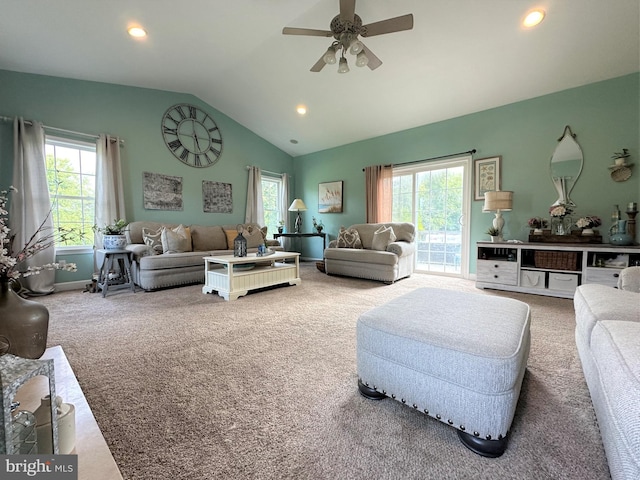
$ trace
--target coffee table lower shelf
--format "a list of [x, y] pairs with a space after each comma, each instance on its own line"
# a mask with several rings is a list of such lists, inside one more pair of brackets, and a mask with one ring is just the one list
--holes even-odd
[[[253, 290], [281, 284], [297, 285], [301, 283], [299, 271], [299, 252], [276, 252], [275, 254], [265, 257], [258, 257], [254, 255], [246, 257], [223, 256], [217, 257], [205, 257], [205, 284], [201, 289], [204, 294], [215, 292], [221, 297], [228, 301], [235, 300]], [[240, 267], [254, 262], [256, 266], [249, 270], [240, 270], [233, 267]], [[291, 263], [284, 263], [285, 260], [295, 260]]]

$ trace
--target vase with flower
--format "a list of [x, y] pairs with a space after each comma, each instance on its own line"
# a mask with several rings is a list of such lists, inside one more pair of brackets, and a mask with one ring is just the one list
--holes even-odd
[[548, 224], [547, 220], [540, 217], [533, 217], [528, 220], [528, 224], [532, 229], [533, 227], [533, 234], [536, 235], [542, 235], [543, 233], [543, 229], [547, 227], [549, 225]]
[[17, 193], [16, 189], [12, 187], [8, 190], [0, 191], [0, 355], [7, 353], [26, 358], [37, 359], [45, 352], [48, 329], [49, 313], [45, 306], [37, 302], [24, 299], [13, 290], [19, 283], [19, 278], [38, 274], [44, 270], [62, 269], [68, 271], [76, 271], [76, 265], [72, 263], [61, 264], [53, 263], [37, 266], [24, 267], [25, 261], [46, 249], [53, 247], [56, 241], [64, 241], [72, 232], [60, 228], [53, 230], [45, 226], [51, 210], [36, 231], [19, 251], [14, 251], [13, 246], [15, 235], [11, 235], [9, 226], [9, 214], [6, 208], [9, 193]]
[[551, 218], [551, 230], [553, 235], [571, 235], [571, 225], [572, 223], [570, 215], [572, 213], [572, 209], [567, 205], [561, 204], [551, 206], [549, 211]]
[[582, 229], [582, 235], [594, 235], [595, 233], [593, 229], [594, 228], [602, 225], [602, 221], [599, 217], [594, 215], [585, 216], [578, 219], [575, 224], [577, 227]]

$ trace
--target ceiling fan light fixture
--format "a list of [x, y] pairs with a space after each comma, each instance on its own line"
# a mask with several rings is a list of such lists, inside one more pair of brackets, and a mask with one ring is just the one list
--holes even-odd
[[325, 64], [335, 64], [337, 60], [336, 57], [336, 49], [334, 45], [331, 45], [327, 50], [324, 56], [323, 57]]
[[347, 73], [350, 71], [348, 65], [347, 60], [345, 57], [341, 57], [339, 63], [338, 73]]
[[354, 55], [358, 55], [363, 50], [364, 46], [360, 41], [356, 39], [356, 40], [351, 43], [350, 49], [350, 53]]
[[364, 51], [361, 51], [357, 54], [356, 59], [356, 66], [361, 67], [367, 66], [369, 62], [369, 58], [366, 55]]

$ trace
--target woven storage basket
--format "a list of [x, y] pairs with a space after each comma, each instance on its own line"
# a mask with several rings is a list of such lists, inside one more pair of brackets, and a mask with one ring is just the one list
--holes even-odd
[[535, 268], [541, 268], [559, 270], [567, 270], [574, 271], [578, 270], [577, 265], [577, 260], [578, 252], [552, 251], [544, 251], [536, 250], [534, 256]]

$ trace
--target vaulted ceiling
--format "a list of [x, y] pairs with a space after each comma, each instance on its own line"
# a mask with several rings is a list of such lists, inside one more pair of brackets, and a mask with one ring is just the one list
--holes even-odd
[[[377, 70], [355, 67], [355, 58], [349, 55], [350, 73], [337, 74], [337, 65], [326, 65], [319, 74], [308, 71], [332, 43], [329, 38], [282, 35], [282, 28], [288, 26], [328, 30], [331, 19], [339, 12], [339, 0], [133, 0], [87, 1], [0, 0], [0, 69], [192, 93], [289, 154], [297, 156], [639, 71], [640, 67], [640, 0], [357, 0], [356, 12], [366, 24], [410, 13], [414, 15], [414, 29], [364, 39], [366, 46], [384, 62]], [[542, 7], [548, 15], [538, 27], [527, 30], [520, 25], [525, 14], [534, 7]], [[140, 42], [130, 38], [125, 29], [134, 23], [145, 27], [149, 36]], [[308, 113], [302, 117], [295, 112], [297, 104], [307, 105]]]

